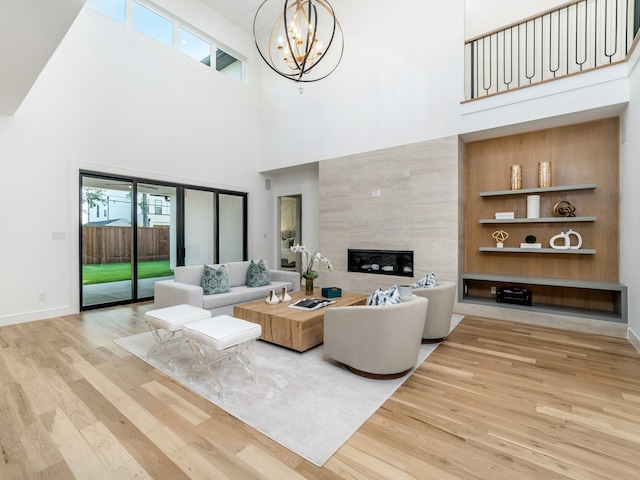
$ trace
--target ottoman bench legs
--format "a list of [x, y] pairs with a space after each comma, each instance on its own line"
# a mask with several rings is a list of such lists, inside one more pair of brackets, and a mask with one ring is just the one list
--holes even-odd
[[176, 372], [176, 365], [171, 351], [169, 346], [184, 340], [180, 332], [183, 326], [191, 322], [209, 318], [211, 317], [211, 313], [207, 310], [188, 305], [179, 305], [160, 309], [152, 310], [145, 313], [145, 321], [154, 338], [156, 343], [150, 348], [147, 354], [148, 359], [160, 353], [166, 355], [170, 368]]
[[241, 354], [261, 335], [261, 326], [257, 324], [226, 315], [222, 315], [210, 319], [194, 322], [184, 326], [181, 333], [187, 340], [192, 349], [197, 353], [198, 363], [193, 364], [187, 376], [188, 381], [192, 379], [196, 373], [205, 370], [209, 372], [213, 380], [219, 399], [224, 400], [224, 390], [217, 376], [217, 369], [222, 361], [229, 359], [237, 359], [255, 383], [255, 375], [248, 359]]

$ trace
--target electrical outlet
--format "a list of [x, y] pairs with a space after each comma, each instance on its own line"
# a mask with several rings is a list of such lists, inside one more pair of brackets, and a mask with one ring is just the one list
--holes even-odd
[[496, 294], [497, 292], [497, 290], [495, 286], [491, 286], [490, 289], [491, 294]]
[[45, 293], [39, 293], [38, 298], [39, 301], [43, 302], [47, 300], [47, 294]]

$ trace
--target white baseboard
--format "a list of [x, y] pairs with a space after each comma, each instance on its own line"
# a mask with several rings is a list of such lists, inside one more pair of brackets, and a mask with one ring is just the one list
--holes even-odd
[[55, 317], [73, 314], [78, 312], [69, 307], [59, 308], [48, 310], [34, 311], [16, 315], [0, 316], [0, 326], [5, 326], [24, 323], [52, 318]]
[[640, 338], [629, 326], [628, 331], [628, 335], [627, 337], [630, 342], [636, 349], [640, 354]]

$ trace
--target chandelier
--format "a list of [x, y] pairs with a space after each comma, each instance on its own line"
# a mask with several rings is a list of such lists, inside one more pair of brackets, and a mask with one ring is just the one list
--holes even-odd
[[[271, 0], [265, 0], [258, 9], [254, 19], [253, 30], [254, 38], [258, 52], [270, 68], [280, 75], [296, 82], [313, 82], [325, 78], [336, 69], [342, 58], [344, 47], [344, 41], [341, 27], [329, 2], [325, 0], [285, 0], [284, 5], [275, 22], [267, 41], [267, 36], [260, 36], [258, 32], [270, 5], [265, 7]], [[328, 50], [335, 44], [331, 52]]]

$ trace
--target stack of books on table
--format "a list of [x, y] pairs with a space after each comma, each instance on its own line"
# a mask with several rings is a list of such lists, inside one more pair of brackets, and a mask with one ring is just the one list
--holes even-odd
[[309, 311], [313, 311], [326, 306], [336, 303], [336, 301], [327, 300], [325, 299], [309, 298], [305, 298], [290, 305], [288, 307]]
[[513, 219], [515, 218], [514, 213], [515, 212], [496, 212], [495, 215], [495, 219], [498, 220], [504, 220]]

